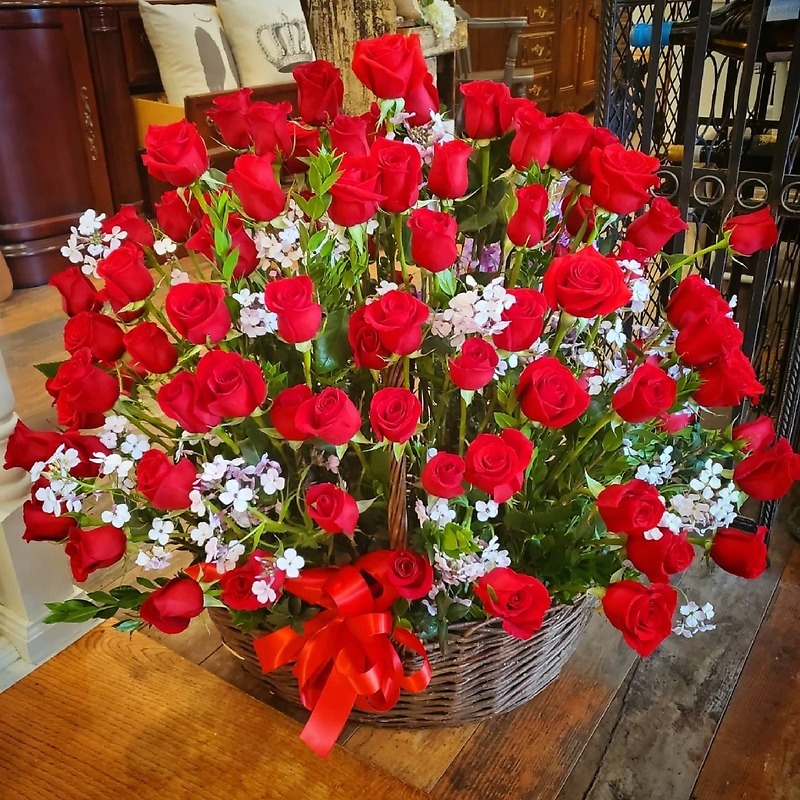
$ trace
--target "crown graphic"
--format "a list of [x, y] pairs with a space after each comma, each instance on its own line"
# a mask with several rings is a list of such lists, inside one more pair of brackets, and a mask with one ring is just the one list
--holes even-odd
[[290, 19], [282, 10], [280, 21], [260, 26], [256, 33], [259, 45], [267, 58], [279, 71], [285, 72], [297, 65], [310, 61], [314, 58], [306, 23], [303, 18]]

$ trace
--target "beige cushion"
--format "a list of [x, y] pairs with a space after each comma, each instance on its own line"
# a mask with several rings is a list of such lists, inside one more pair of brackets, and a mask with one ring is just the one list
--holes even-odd
[[153, 4], [140, 0], [139, 7], [145, 30], [156, 57], [162, 81], [169, 103], [183, 106], [185, 96], [237, 89], [240, 85], [235, 61], [217, 11], [213, 5], [197, 4]]
[[217, 7], [225, 30], [230, 40], [243, 86], [254, 86], [292, 83], [291, 68], [314, 58], [307, 26], [299, 0], [217, 0]]

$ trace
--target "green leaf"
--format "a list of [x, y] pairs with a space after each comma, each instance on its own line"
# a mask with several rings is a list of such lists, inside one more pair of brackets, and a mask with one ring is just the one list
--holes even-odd
[[597, 498], [604, 488], [604, 485], [594, 479], [586, 473], [585, 474], [587, 483], [587, 487], [594, 497]]
[[57, 362], [47, 362], [35, 365], [35, 368], [47, 378], [54, 378], [59, 368], [66, 361], [61, 361]]
[[315, 340], [314, 352], [315, 370], [316, 374], [328, 374], [346, 366], [351, 356], [347, 335], [349, 318], [346, 308], [337, 308], [327, 316], [325, 329]]
[[225, 257], [223, 264], [222, 273], [226, 280], [231, 280], [234, 271], [238, 261], [239, 255], [239, 248], [237, 247]]
[[455, 275], [452, 269], [447, 269], [435, 274], [435, 280], [437, 289], [448, 297], [452, 297], [455, 295], [457, 288], [457, 283]]
[[136, 579], [137, 583], [149, 589], [154, 590], [158, 588], [156, 584], [152, 581], [146, 578], [142, 577], [137, 577]]
[[516, 421], [512, 416], [497, 411], [494, 415], [494, 419], [496, 423], [499, 427], [504, 429], [508, 428], [512, 428], [516, 427]]
[[133, 619], [127, 619], [116, 623], [112, 626], [116, 630], [125, 633], [131, 633], [136, 630], [142, 625], [141, 621]]

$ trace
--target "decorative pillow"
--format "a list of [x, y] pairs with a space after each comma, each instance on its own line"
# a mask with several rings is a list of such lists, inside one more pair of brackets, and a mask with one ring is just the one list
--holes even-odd
[[293, 82], [291, 70], [294, 66], [314, 59], [309, 33], [299, 0], [217, 0], [217, 7], [234, 53], [243, 86], [270, 85]]
[[155, 54], [168, 102], [175, 105], [183, 105], [185, 96], [236, 89], [240, 86], [235, 60], [217, 10], [213, 5], [199, 4], [185, 4], [175, 5], [150, 3], [140, 0], [139, 5], [142, 20], [149, 40]]

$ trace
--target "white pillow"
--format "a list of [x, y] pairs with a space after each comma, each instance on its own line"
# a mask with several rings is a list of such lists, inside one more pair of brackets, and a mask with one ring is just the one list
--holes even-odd
[[[236, 59], [242, 85], [249, 86], [284, 84], [292, 82], [291, 67], [314, 59], [309, 33], [299, 0], [217, 0], [217, 7]], [[289, 71], [281, 72], [282, 67]]]
[[240, 85], [235, 61], [218, 13], [214, 5], [198, 4], [154, 4], [140, 0], [139, 7], [146, 33], [155, 54], [168, 103], [183, 106], [185, 96], [237, 89]]

